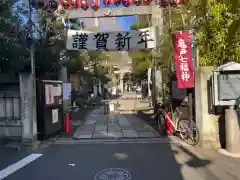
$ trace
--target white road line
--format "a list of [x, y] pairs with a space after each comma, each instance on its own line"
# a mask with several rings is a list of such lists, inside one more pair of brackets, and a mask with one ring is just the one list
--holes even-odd
[[42, 156], [42, 154], [32, 154], [19, 161], [15, 163], [0, 171], [0, 180], [1, 180], [18, 170], [35, 160]]

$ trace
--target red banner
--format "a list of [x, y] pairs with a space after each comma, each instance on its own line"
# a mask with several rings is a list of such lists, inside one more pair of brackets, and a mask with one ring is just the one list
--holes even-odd
[[182, 32], [174, 32], [172, 38], [173, 42], [174, 60], [176, 69], [176, 73], [178, 84], [178, 88], [193, 88], [194, 86], [194, 73], [192, 57], [192, 36], [190, 32], [189, 31], [186, 31]]

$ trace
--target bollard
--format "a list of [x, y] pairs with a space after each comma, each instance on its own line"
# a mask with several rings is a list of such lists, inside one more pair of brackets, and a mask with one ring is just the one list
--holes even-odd
[[225, 110], [225, 122], [226, 140], [226, 151], [230, 152], [231, 153], [240, 153], [240, 141], [239, 126], [237, 113], [233, 106], [229, 107], [231, 108]]

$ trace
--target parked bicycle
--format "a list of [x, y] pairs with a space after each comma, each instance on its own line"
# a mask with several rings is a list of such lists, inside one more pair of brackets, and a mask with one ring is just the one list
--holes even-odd
[[[179, 137], [185, 142], [190, 145], [195, 146], [199, 143], [199, 131], [194, 121], [193, 120], [183, 119], [177, 119], [174, 124], [173, 120], [169, 117], [171, 116], [169, 111], [163, 107], [158, 109], [160, 110], [154, 115], [153, 114], [153, 118], [156, 118], [158, 123], [158, 127], [161, 133], [165, 135], [171, 134], [169, 135], [175, 135]], [[178, 110], [176, 111], [180, 114], [182, 113]]]

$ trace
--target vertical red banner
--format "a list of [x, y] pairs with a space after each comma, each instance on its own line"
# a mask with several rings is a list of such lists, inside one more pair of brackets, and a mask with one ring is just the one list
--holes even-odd
[[193, 88], [194, 86], [194, 68], [192, 60], [193, 56], [192, 58], [192, 37], [191, 32], [187, 31], [183, 31], [185, 32], [174, 32], [172, 36], [173, 45], [174, 59], [176, 69], [176, 73], [178, 85], [178, 88]]

